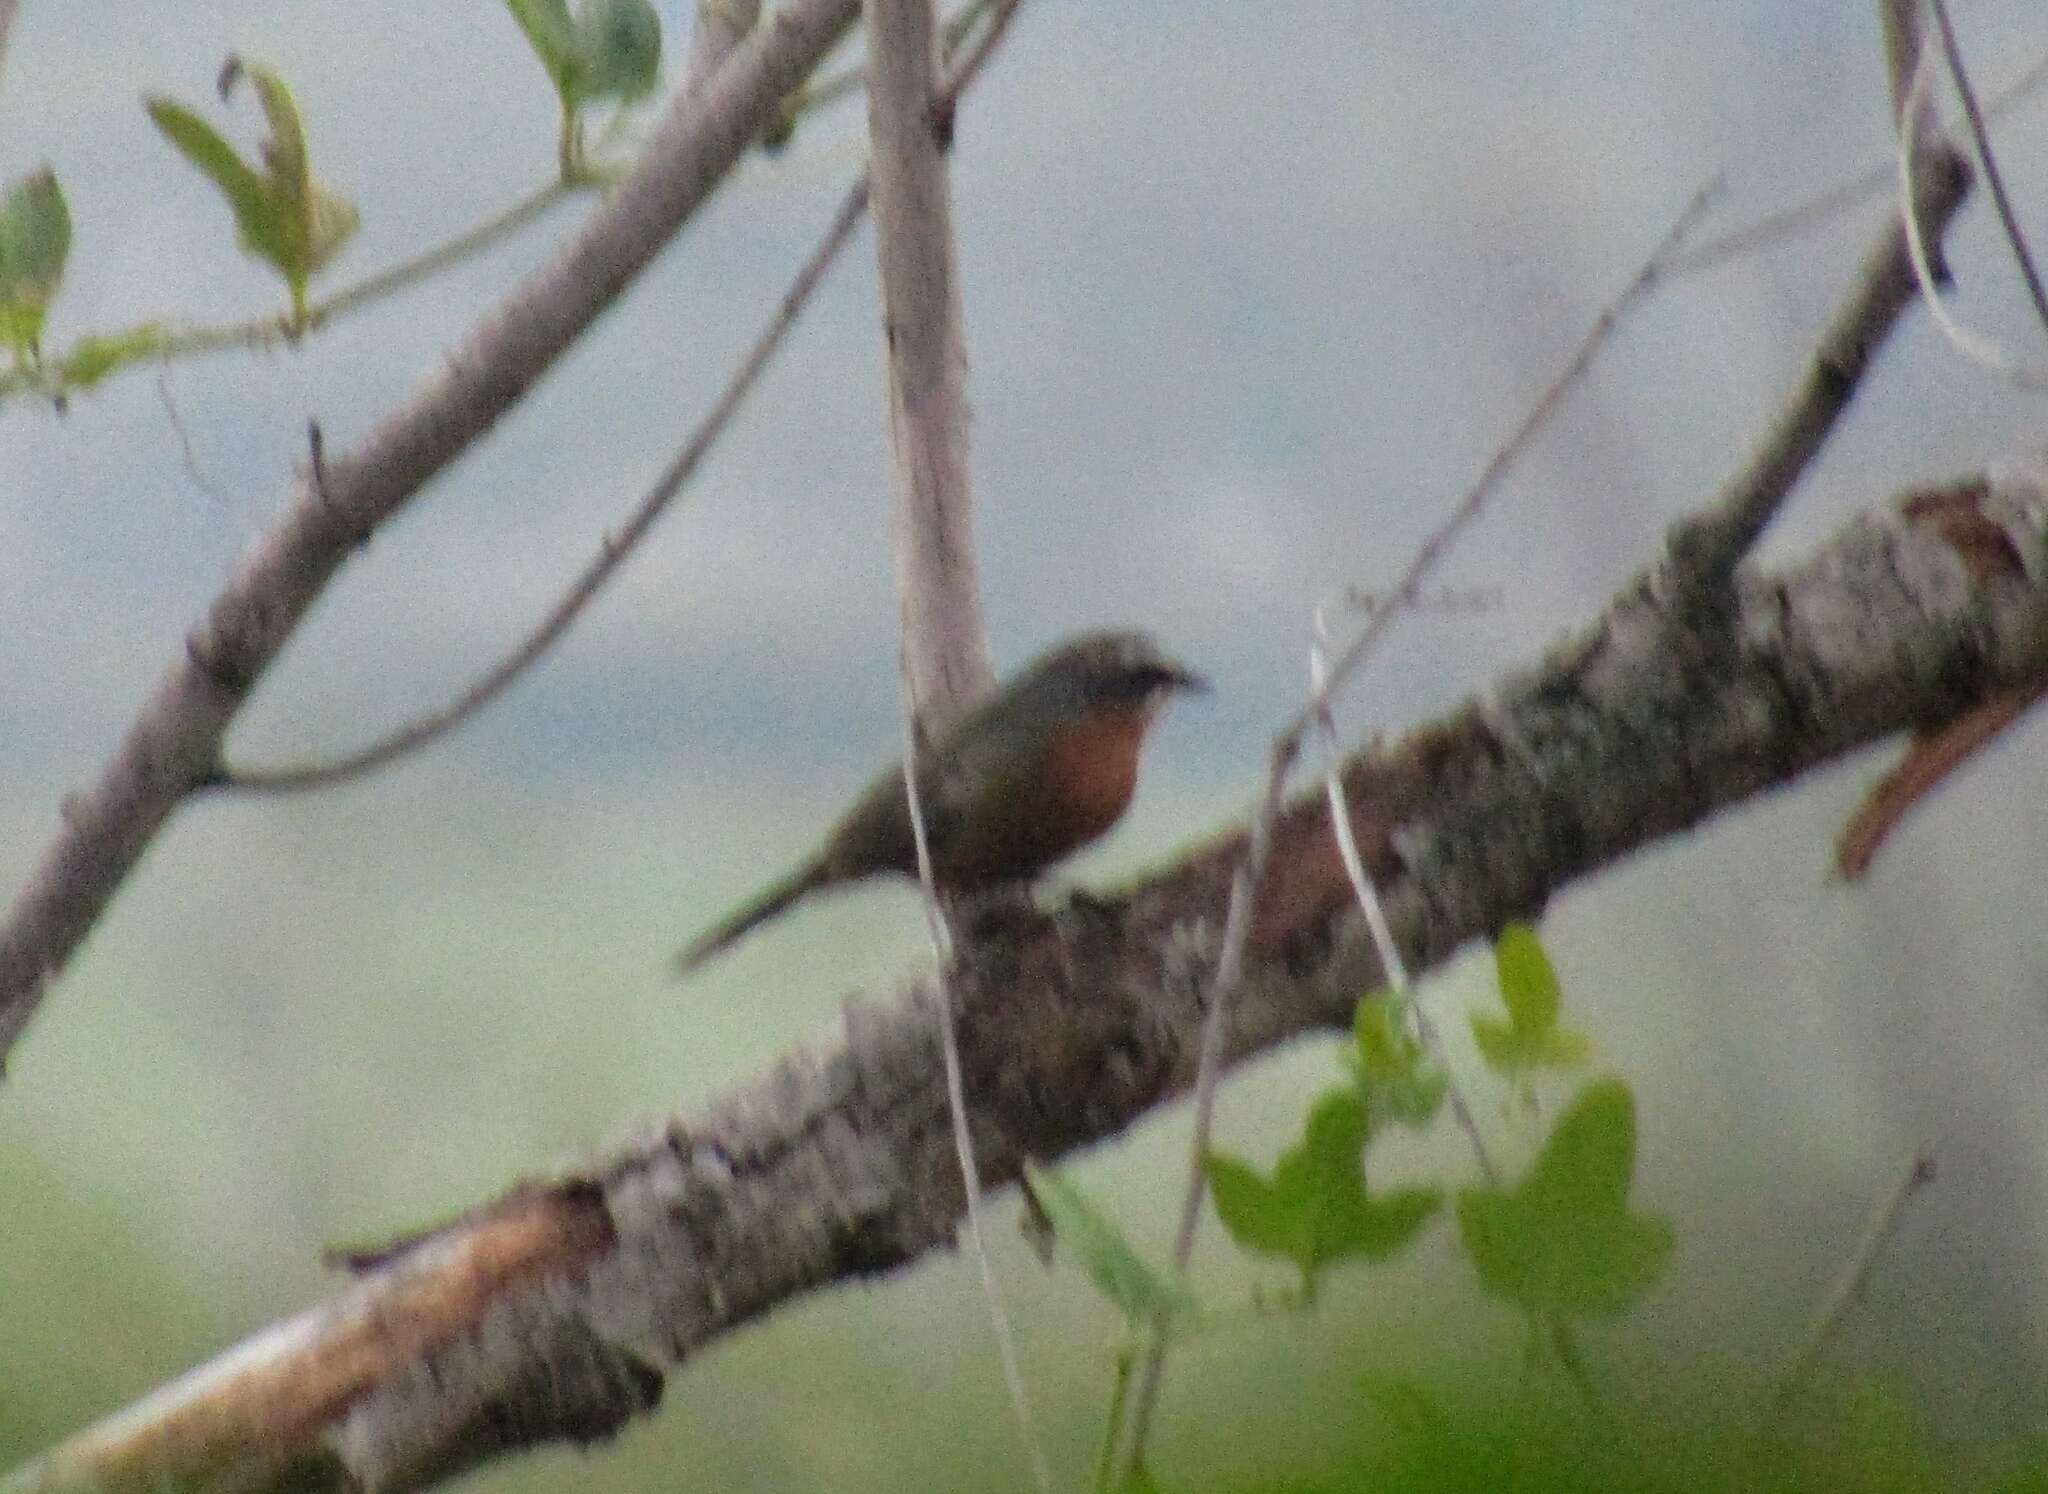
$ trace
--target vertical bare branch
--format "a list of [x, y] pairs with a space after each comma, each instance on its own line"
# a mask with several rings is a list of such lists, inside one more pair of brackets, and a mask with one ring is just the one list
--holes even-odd
[[1903, 131], [1910, 127], [1918, 142], [1929, 143], [1938, 131], [1938, 122], [1930, 100], [1913, 100], [1911, 82], [1920, 62], [1926, 41], [1920, 0], [1879, 0], [1878, 7], [1895, 129]]
[[[951, 92], [939, 89], [940, 47], [934, 0], [865, 0], [872, 197], [883, 299], [893, 491], [892, 530], [902, 627], [904, 781], [927, 919], [938, 965], [935, 1002], [955, 1156], [961, 1174], [969, 1248], [978, 1268], [1012, 1411], [1037, 1488], [1050, 1494], [1054, 1484], [1036, 1431], [1007, 1313], [988, 1252], [980, 1208], [981, 1178], [972, 1140], [950, 981], [954, 943], [936, 878], [919, 795], [918, 760], [924, 737], [993, 686], [979, 592], [967, 455], [966, 357], [945, 158], [955, 118]], [[1014, 2], [1001, 10], [962, 68], [978, 65], [1014, 10]]]
[[944, 153], [952, 130], [952, 110], [934, 107], [938, 33], [929, 0], [866, 0], [872, 176], [887, 353], [894, 498], [892, 531], [909, 672], [925, 728], [984, 692], [993, 683], [980, 601], [967, 454], [966, 357]]

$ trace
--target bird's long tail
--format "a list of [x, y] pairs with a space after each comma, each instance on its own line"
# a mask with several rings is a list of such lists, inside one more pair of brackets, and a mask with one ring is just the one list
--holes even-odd
[[823, 861], [813, 861], [799, 868], [688, 944], [675, 958], [674, 969], [679, 976], [690, 973], [763, 923], [777, 915], [831, 879]]

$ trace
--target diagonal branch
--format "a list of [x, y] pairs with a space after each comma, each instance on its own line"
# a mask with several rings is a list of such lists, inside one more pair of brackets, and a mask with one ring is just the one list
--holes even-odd
[[[518, 643], [451, 700], [393, 728], [368, 743], [334, 757], [273, 765], [221, 765], [206, 787], [256, 793], [290, 792], [334, 786], [382, 767], [438, 739], [487, 707], [550, 651], [616, 573], [687, 484], [743, 404], [868, 209], [871, 177], [865, 172], [854, 181], [826, 229], [714, 403], [622, 525], [603, 539], [597, 552], [545, 616]], [[1010, 0], [949, 68], [937, 94], [940, 105], [951, 110], [986, 63], [1016, 2]]]
[[772, 121], [782, 99], [804, 80], [852, 22], [859, 0], [794, 0], [768, 24], [756, 27], [700, 92], [672, 103], [636, 171], [565, 248], [512, 292], [412, 399], [383, 420], [354, 450], [329, 457], [318, 492], [305, 487], [189, 634], [93, 787], [66, 800], [61, 827], [0, 927], [0, 1065], [31, 1020], [44, 994], [177, 806], [216, 771], [224, 734], [255, 686], [348, 555], [516, 403], [646, 266]]
[[[364, 1261], [365, 1274], [330, 1302], [276, 1327], [15, 1473], [0, 1494], [227, 1469], [270, 1471], [248, 1487], [421, 1489], [501, 1455], [551, 1441], [593, 1442], [654, 1406], [669, 1370], [754, 1318], [810, 1292], [900, 1267], [952, 1242], [963, 1203], [928, 1006], [921, 991], [890, 1007], [850, 1007], [843, 1036], [823, 1052], [798, 1052], [706, 1112], [667, 1121], [574, 1176], [523, 1186], [445, 1228]], [[1677, 606], [1637, 579], [1590, 626], [1457, 710], [1344, 764], [1344, 788], [1361, 856], [1380, 888], [1397, 941], [1424, 969], [1630, 855], [1883, 739], [1955, 713], [1961, 694], [2007, 690], [2048, 672], [2048, 469], [1955, 483], [1936, 523], [1900, 506], [1854, 521], [1797, 568], [1738, 580], [1726, 612]], [[1114, 1135], [1191, 1085], [1204, 1017], [1185, 962], [1212, 957], [1230, 882], [1245, 857], [1238, 825], [1112, 901], [1082, 900], [1037, 923], [1009, 922], [975, 947], [959, 1030], [986, 1183], [1013, 1182], [1025, 1157], [1052, 1158]], [[1291, 804], [1273, 828], [1272, 868], [1253, 923], [1252, 958], [1224, 1043], [1233, 1063], [1312, 1030], [1342, 1028], [1379, 975], [1316, 787]]]
[[[1895, 214], [1862, 262], [1851, 289], [1828, 324], [1793, 393], [1742, 466], [1707, 507], [1672, 526], [1663, 583], [1707, 598], [1718, 592], [1785, 501], [1860, 388], [1866, 370], [1919, 292], [1902, 220]], [[1937, 145], [1922, 159], [1914, 177], [1913, 212], [1932, 242], [1937, 244], [1969, 191], [1972, 176], [1967, 161], [1951, 148]]]
[[281, 793], [334, 786], [367, 774], [431, 743], [468, 720], [505, 692], [562, 638], [685, 487], [737, 413], [866, 212], [869, 185], [864, 175], [850, 188], [827, 228], [713, 405], [618, 530], [607, 535], [566, 592], [520, 642], [446, 704], [411, 719], [362, 746], [331, 758], [269, 765], [222, 764], [207, 787], [254, 793]]

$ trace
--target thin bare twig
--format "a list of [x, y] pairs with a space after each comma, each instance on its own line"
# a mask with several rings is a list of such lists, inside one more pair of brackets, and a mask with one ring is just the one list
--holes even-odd
[[1433, 572], [1452, 543], [1480, 514], [1489, 498], [1536, 435], [1554, 419], [1566, 396], [1582, 379], [1624, 315], [1661, 281], [1663, 256], [1675, 250], [1721, 190], [1717, 179], [1698, 190], [1623, 291], [1601, 311], [1565, 368], [1551, 382], [1445, 521], [1425, 539], [1396, 585], [1384, 594], [1388, 604], [1371, 614], [1360, 632], [1331, 665], [1329, 679], [1281, 729], [1274, 752], [1283, 772], [1290, 767], [1319, 711], [1373, 650], [1400, 610], [1413, 606], [1427, 577]]
[[[2018, 360], [1996, 343], [1962, 326], [1949, 312], [1938, 293], [1939, 275], [1918, 213], [1908, 210], [1903, 217], [1909, 262], [1930, 315], [1950, 346], [1962, 357], [2026, 390], [2048, 389], [2048, 367]], [[1899, 135], [1897, 161], [1901, 203], [1913, 202], [1916, 182], [1920, 179], [1918, 132], [1903, 129]], [[1930, 84], [1935, 54], [1931, 49], [1921, 56], [1909, 86], [1908, 100], [1914, 103], [1926, 96]]]
[[[492, 218], [435, 247], [310, 304], [302, 322], [286, 311], [220, 325], [183, 328], [149, 325], [101, 340], [117, 342], [125, 336], [147, 334], [148, 356], [159, 363], [232, 350], [269, 350], [293, 345], [330, 322], [372, 304], [448, 266], [474, 256], [533, 221], [574, 192], [595, 183], [569, 184], [556, 180], [523, 197]], [[0, 369], [0, 399], [46, 387], [38, 369]], [[63, 367], [69, 354], [43, 359], [43, 369]]]
[[[902, 620], [903, 776], [928, 930], [938, 967], [934, 980], [937, 1022], [955, 1158], [961, 1176], [968, 1247], [976, 1263], [1014, 1420], [1039, 1494], [1053, 1494], [1053, 1477], [1037, 1432], [1009, 1317], [987, 1244], [981, 1208], [982, 1181], [970, 1127], [951, 983], [955, 943], [934, 870], [916, 772], [927, 733], [992, 687], [971, 535], [972, 498], [967, 465], [964, 337], [945, 162], [957, 89], [938, 76], [943, 46], [936, 32], [935, 0], [863, 0], [870, 51], [867, 65], [872, 194], [885, 313], [889, 427], [894, 499], [891, 512]], [[986, 59], [1018, 2], [1008, 0], [956, 72], [963, 81]]]
[[1388, 985], [1398, 994], [1405, 994], [1410, 983], [1406, 963], [1395, 941], [1382, 904], [1362, 861], [1340, 779], [1342, 751], [1329, 694], [1329, 631], [1326, 607], [1318, 604], [1311, 617], [1312, 636], [1309, 654], [1310, 694], [1320, 703], [1317, 713], [1318, 736], [1325, 754], [1325, 793], [1340, 858], [1364, 916]]
[[[1912, 177], [1899, 218], [1887, 223], [1863, 260], [1850, 291], [1825, 328], [1796, 389], [1769, 424], [1757, 446], [1706, 507], [1674, 523], [1668, 535], [1663, 584], [1701, 597], [1718, 597], [1737, 563], [1748, 553], [1801, 477], [1854, 397], [1875, 356], [1923, 286], [1908, 256], [1923, 223], [1943, 232], [1967, 194], [1970, 176], [1966, 163], [1945, 147], [1932, 155]], [[1941, 311], [1929, 284], [1924, 293], [1932, 311]]]
[[165, 363], [157, 368], [155, 388], [167, 422], [179, 446], [181, 464], [196, 489], [218, 505], [224, 501], [221, 494], [200, 469], [196, 452], [170, 383], [170, 369]]
[[1007, 1309], [988, 1248], [980, 1203], [982, 1184], [968, 1119], [967, 1100], [949, 972], [954, 968], [955, 940], [936, 881], [916, 772], [921, 753], [920, 711], [907, 648], [901, 660], [904, 782], [928, 934], [936, 961], [932, 987], [955, 1156], [961, 1172], [969, 1252], [975, 1261], [1014, 1418], [1040, 1494], [1053, 1494], [1053, 1478], [1036, 1427]]
[[[1747, 226], [1678, 250], [1666, 262], [1667, 279], [1708, 269], [1794, 236], [1860, 204], [1873, 201], [1894, 191], [1897, 175], [1895, 154], [1849, 181], [1784, 210], [1769, 214]], [[2044, 55], [1996, 94], [1984, 111], [1987, 120], [1997, 120], [2035, 97], [2048, 83], [2048, 55]]]
[[[563, 598], [519, 644], [449, 703], [399, 726], [365, 746], [338, 757], [299, 763], [220, 768], [207, 786], [252, 793], [291, 792], [338, 785], [383, 766], [455, 729], [503, 693], [549, 650], [604, 587], [695, 472], [739, 409], [868, 208], [870, 178], [865, 172], [853, 184], [830, 223], [710, 410], [619, 530], [607, 538]], [[952, 106], [985, 65], [1017, 5], [1013, 0], [992, 17], [990, 23], [949, 70], [939, 97]]]
[[13, 1048], [55, 979], [177, 808], [214, 773], [226, 731], [307, 613], [364, 537], [383, 525], [520, 400], [703, 204], [773, 117], [778, 103], [811, 72], [858, 15], [856, 0], [785, 0], [772, 27], [757, 28], [695, 100], [669, 107], [635, 170], [558, 252], [507, 292], [404, 404], [388, 413], [349, 451], [328, 453], [326, 493], [317, 499], [302, 485], [184, 637], [92, 784], [77, 794], [0, 922], [0, 1063]]
[[745, 400], [841, 250], [850, 239], [867, 207], [868, 185], [865, 175], [852, 187], [760, 334], [737, 366], [716, 401], [619, 530], [606, 537], [575, 583], [525, 639], [447, 705], [418, 717], [357, 750], [335, 758], [302, 763], [246, 767], [223, 765], [209, 786], [247, 792], [277, 793], [333, 786], [361, 776], [431, 742], [467, 720], [500, 695], [548, 651], [603, 588], [696, 471]]
[[1997, 214], [2044, 329], [2048, 329], [2048, 298], [2009, 197], [1991, 145], [1985, 117], [1966, 71], [1946, 0], [1928, 0], [1937, 24], [1950, 74], [1960, 100]]
[[[1324, 783], [1331, 824], [1343, 867], [1366, 921], [1388, 986], [1397, 996], [1408, 997], [1411, 984], [1406, 962], [1394, 938], [1383, 906], [1360, 852], [1341, 777], [1342, 753], [1328, 690], [1328, 633], [1325, 609], [1319, 605], [1312, 618], [1313, 638], [1310, 653], [1311, 694], [1324, 702], [1318, 714], [1319, 734], [1325, 753]], [[1451, 1113], [1470, 1144], [1481, 1173], [1489, 1185], [1497, 1185], [1500, 1177], [1475, 1115], [1454, 1076], [1439, 1030], [1417, 996], [1405, 1002], [1417, 1037], [1442, 1070]]]
[[1805, 1338], [1782, 1376], [1773, 1402], [1776, 1413], [1783, 1414], [1806, 1388], [1826, 1346], [1861, 1293], [1883, 1249], [1896, 1230], [1906, 1204], [1935, 1178], [1935, 1164], [1932, 1154], [1923, 1147], [1910, 1159], [1896, 1181], [1876, 1203], [1861, 1238], [1815, 1313]]
[[[1383, 606], [1371, 613], [1358, 635], [1330, 667], [1326, 681], [1274, 738], [1264, 792], [1253, 816], [1246, 857], [1234, 879], [1199, 1052], [1189, 1167], [1174, 1255], [1176, 1270], [1186, 1272], [1206, 1190], [1204, 1163], [1209, 1147], [1229, 1002], [1242, 981], [1254, 896], [1263, 878], [1287, 778], [1307, 732], [1314, 727], [1337, 689], [1370, 655], [1399, 611], [1412, 603], [1459, 535], [1482, 513], [1489, 498], [1533, 440], [1561, 408], [1565, 395], [1580, 381], [1627, 311], [1658, 282], [1662, 256], [1680, 241], [1709, 203], [1718, 184], [1711, 184], [1696, 195], [1620, 295], [1599, 314], [1583, 342], [1448, 516], [1425, 538]], [[1140, 1369], [1122, 1470], [1127, 1478], [1140, 1466], [1163, 1371], [1167, 1335], [1162, 1322], [1156, 1327]]]
[[[596, 183], [553, 180], [520, 198], [490, 218], [417, 255], [370, 276], [355, 285], [316, 300], [308, 306], [303, 331], [318, 330], [330, 322], [421, 281], [446, 268], [475, 257], [545, 215], [552, 208]], [[178, 351], [182, 338], [174, 332], [166, 340], [172, 352]]]
[[[1176, 1274], [1185, 1277], [1191, 1257], [1206, 1189], [1205, 1159], [1214, 1122], [1214, 1110], [1226, 1025], [1224, 1004], [1242, 980], [1254, 898], [1270, 856], [1287, 764], [1276, 744], [1268, 775], [1267, 790], [1252, 820], [1245, 859], [1233, 877], [1217, 971], [1211, 984], [1198, 1054], [1189, 1182], [1184, 1190], [1172, 1257]], [[1120, 1483], [1130, 1483], [1140, 1469], [1163, 1378], [1170, 1326], [1163, 1311], [1154, 1321], [1139, 1368], [1120, 1466]]]

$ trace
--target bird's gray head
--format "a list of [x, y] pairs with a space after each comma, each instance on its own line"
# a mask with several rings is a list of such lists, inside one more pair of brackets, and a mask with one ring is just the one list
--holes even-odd
[[1156, 709], [1175, 691], [1206, 692], [1211, 688], [1203, 676], [1165, 654], [1148, 634], [1131, 630], [1108, 630], [1079, 635], [1043, 655], [1028, 671], [1071, 689], [1093, 706]]

